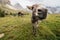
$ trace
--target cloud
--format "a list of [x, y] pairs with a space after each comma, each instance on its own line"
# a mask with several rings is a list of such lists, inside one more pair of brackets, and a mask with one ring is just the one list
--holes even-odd
[[28, 1], [29, 0], [22, 0], [24, 1], [20, 0], [21, 1], [17, 1], [23, 6], [31, 5], [33, 3]]
[[29, 0], [30, 2], [37, 3], [44, 1], [42, 0]]
[[21, 4], [19, 5], [22, 5], [25, 9], [27, 5], [32, 5], [38, 3], [38, 4], [41, 3], [47, 6], [51, 6], [55, 7], [56, 6], [60, 6], [60, 0], [9, 0], [11, 1], [11, 5], [12, 3], [13, 5], [17, 3], [17, 2]]
[[29, 0], [30, 2], [37, 3], [41, 3], [47, 6], [60, 6], [60, 0]]
[[48, 6], [55, 6], [53, 7], [57, 6], [60, 6], [60, 0], [45, 0], [42, 2], [40, 2]]

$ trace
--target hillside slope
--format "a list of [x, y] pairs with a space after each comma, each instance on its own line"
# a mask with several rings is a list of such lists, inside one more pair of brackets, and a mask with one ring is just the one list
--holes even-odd
[[18, 10], [15, 10], [8, 7], [10, 6], [5, 5], [1, 5], [0, 3], [0, 9], [4, 11], [11, 12], [16, 12]]
[[32, 25], [30, 19], [31, 21], [30, 17], [31, 19], [31, 15], [27, 15], [23, 17], [13, 17], [9, 16], [9, 17], [0, 18], [0, 33], [4, 33], [4, 37], [0, 39], [1, 40], [60, 40], [60, 14], [48, 14], [48, 15], [47, 19], [43, 21], [40, 23], [39, 22], [39, 27], [37, 31], [37, 37], [34, 37], [32, 34]]

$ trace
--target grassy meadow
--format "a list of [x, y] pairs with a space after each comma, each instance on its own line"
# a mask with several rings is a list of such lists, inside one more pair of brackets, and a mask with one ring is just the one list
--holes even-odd
[[10, 16], [4, 17], [0, 17], [0, 34], [3, 33], [4, 33], [4, 35], [1, 39], [0, 37], [0, 40], [60, 40], [60, 14], [48, 14], [48, 15], [47, 19], [43, 20], [40, 24], [39, 22], [39, 26], [37, 32], [37, 37], [34, 37], [32, 33], [32, 28], [31, 19], [31, 15], [26, 15], [22, 17], [18, 17], [16, 16], [14, 17]]

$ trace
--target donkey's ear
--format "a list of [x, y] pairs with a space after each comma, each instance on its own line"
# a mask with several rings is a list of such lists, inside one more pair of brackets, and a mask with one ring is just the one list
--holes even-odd
[[33, 6], [27, 6], [28, 9], [33, 10]]
[[44, 9], [47, 11], [48, 11], [48, 9]]

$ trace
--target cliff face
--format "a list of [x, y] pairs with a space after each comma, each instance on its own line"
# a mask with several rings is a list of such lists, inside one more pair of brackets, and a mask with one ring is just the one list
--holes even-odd
[[10, 1], [8, 0], [0, 0], [0, 4], [10, 4]]

